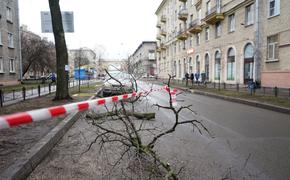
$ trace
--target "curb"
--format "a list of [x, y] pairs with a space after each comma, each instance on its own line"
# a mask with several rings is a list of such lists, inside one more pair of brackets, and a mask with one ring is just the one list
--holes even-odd
[[[83, 112], [77, 112], [70, 114], [55, 127], [45, 136], [39, 141], [25, 154], [23, 158], [19, 159], [17, 162], [10, 166], [3, 172], [0, 175], [0, 179], [13, 180], [26, 179], [29, 175], [38, 165], [46, 156], [50, 151], [58, 142], [64, 135], [80, 117], [81, 116]], [[92, 97], [88, 99], [91, 99], [95, 96]]]
[[282, 107], [269, 104], [259, 102], [250, 100], [248, 100], [237, 98], [227, 96], [219, 95], [212, 93], [204, 92], [197, 90], [190, 90], [186, 88], [175, 87], [178, 89], [189, 92], [195, 94], [207, 96], [211, 97], [228, 101], [234, 102], [251, 106], [256, 107], [273, 111], [288, 114], [290, 114], [290, 109]]

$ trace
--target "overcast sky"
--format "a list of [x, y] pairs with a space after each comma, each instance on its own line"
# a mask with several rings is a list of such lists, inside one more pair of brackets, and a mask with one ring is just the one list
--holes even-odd
[[[75, 33], [66, 33], [66, 40], [68, 48], [71, 49], [83, 47], [93, 48], [98, 45], [103, 45], [106, 50], [106, 54], [107, 58], [123, 58], [130, 54], [132, 54], [134, 51], [142, 41], [155, 41], [157, 31], [156, 27], [157, 19], [155, 12], [162, 0], [60, 0], [61, 11], [74, 11], [74, 24]], [[41, 24], [40, 11], [49, 11], [48, 0], [19, 0], [20, 18], [20, 24], [24, 24], [27, 25], [29, 30], [49, 39], [53, 40], [52, 34], [41, 34]]]

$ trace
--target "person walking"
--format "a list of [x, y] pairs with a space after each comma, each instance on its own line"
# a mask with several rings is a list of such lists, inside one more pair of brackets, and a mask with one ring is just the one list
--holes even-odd
[[199, 75], [200, 77], [199, 72], [197, 72], [195, 73], [196, 83], [199, 84]]
[[191, 73], [190, 77], [192, 84], [193, 87], [194, 79], [194, 73]]
[[188, 86], [189, 73], [187, 71], [185, 75], [186, 87]]

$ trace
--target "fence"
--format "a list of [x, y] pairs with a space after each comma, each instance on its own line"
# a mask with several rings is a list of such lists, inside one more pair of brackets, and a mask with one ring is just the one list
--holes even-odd
[[[216, 83], [217, 82], [211, 83], [194, 83], [192, 84], [191, 80], [188, 80], [188, 85], [186, 86], [186, 80], [172, 79], [171, 82], [172, 85], [176, 85], [185, 87], [192, 88], [190, 87], [201, 89], [205, 88], [210, 89], [223, 90], [234, 91], [240, 93], [247, 93], [251, 95], [257, 95], [268, 96], [284, 98], [290, 98], [290, 88], [269, 87], [262, 87], [264, 86], [257, 88], [249, 88], [248, 85], [240, 84], [236, 84]], [[167, 79], [160, 79], [159, 77], [158, 81], [161, 82], [166, 82], [169, 80]], [[155, 81], [155, 79], [150, 79], [150, 81]]]
[[[4, 107], [4, 103], [6, 103], [19, 100], [24, 100], [33, 98], [38, 97], [49, 94], [56, 91], [56, 85], [51, 83], [43, 85], [41, 84], [40, 84], [35, 88], [27, 88], [24, 86], [20, 88], [7, 90], [3, 86], [0, 90], [0, 107]], [[79, 85], [79, 81], [77, 80], [73, 80], [69, 82], [69, 88], [77, 87]], [[94, 82], [94, 80], [81, 80], [81, 85], [88, 85], [89, 87], [90, 82]]]

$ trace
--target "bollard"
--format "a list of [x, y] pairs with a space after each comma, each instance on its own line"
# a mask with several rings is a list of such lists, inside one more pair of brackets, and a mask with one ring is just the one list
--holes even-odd
[[49, 82], [48, 86], [49, 90], [49, 95], [51, 92], [51, 84]]
[[236, 87], [238, 93], [239, 91], [239, 84], [237, 82]]
[[264, 86], [263, 88], [263, 93], [264, 97], [266, 93], [266, 88]]
[[23, 97], [24, 102], [26, 99], [26, 88], [24, 86], [22, 89]]
[[276, 87], [274, 87], [274, 92], [276, 98], [278, 95], [278, 88]]
[[15, 90], [12, 90], [13, 98], [14, 101], [15, 99]]
[[3, 93], [1, 88], [0, 90], [0, 104], [2, 108], [3, 106]]
[[38, 86], [38, 96], [40, 97], [41, 92], [41, 88], [39, 84]]

